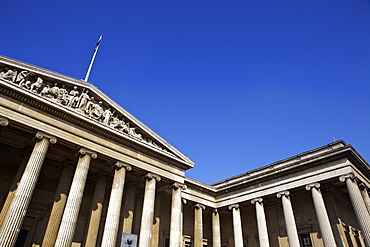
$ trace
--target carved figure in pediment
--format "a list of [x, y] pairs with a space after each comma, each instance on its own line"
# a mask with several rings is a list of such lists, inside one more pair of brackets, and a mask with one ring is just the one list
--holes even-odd
[[32, 82], [28, 81], [28, 77], [31, 75], [35, 75], [32, 72], [28, 71], [22, 71], [18, 73], [16, 78], [15, 83], [18, 83], [19, 85], [19, 86], [29, 89], [31, 83]]
[[118, 128], [120, 126], [121, 122], [121, 121], [117, 116], [113, 116], [110, 122], [109, 126], [113, 128]]
[[75, 87], [69, 92], [68, 105], [69, 107], [76, 108], [79, 100], [79, 92], [77, 90], [77, 86], [73, 86]]
[[59, 92], [59, 88], [57, 83], [53, 84], [55, 85], [50, 89], [50, 94], [51, 94], [53, 98], [57, 98]]
[[90, 117], [96, 120], [100, 120], [101, 119], [104, 112], [102, 105], [102, 103], [100, 100], [99, 103], [96, 103], [92, 105], [92, 109], [90, 113]]
[[8, 68], [5, 69], [7, 70], [1, 77], [1, 78], [10, 82], [14, 82], [16, 78], [17, 74], [17, 70], [15, 69], [12, 70]]
[[87, 89], [86, 92], [83, 91], [80, 96], [79, 98], [78, 105], [78, 109], [82, 110], [84, 111], [88, 102], [90, 99], [89, 95], [88, 94], [89, 91]]
[[110, 110], [110, 108], [108, 108], [104, 111], [103, 116], [103, 123], [107, 125], [108, 125], [108, 124], [110, 120], [113, 115], [113, 114]]
[[136, 127], [133, 127], [129, 129], [129, 135], [133, 136], [133, 137], [138, 139], [142, 139], [142, 135], [138, 133], [136, 133]]
[[58, 89], [58, 92], [56, 98], [57, 99], [59, 103], [64, 104], [64, 105], [67, 104], [68, 100], [67, 98], [68, 94], [68, 92], [65, 88], [65, 87], [64, 83], [61, 88]]
[[51, 98], [50, 93], [50, 87], [48, 84], [44, 87], [43, 88], [40, 94], [40, 95], [44, 97], [48, 97], [49, 99], [49, 95]]
[[40, 77], [38, 77], [36, 81], [37, 82], [32, 83], [30, 87], [31, 92], [37, 93], [39, 89], [42, 85], [43, 83], [43, 79]]

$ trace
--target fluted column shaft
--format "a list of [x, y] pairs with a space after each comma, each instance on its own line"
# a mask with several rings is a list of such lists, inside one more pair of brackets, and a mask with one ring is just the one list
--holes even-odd
[[90, 166], [91, 158], [96, 158], [97, 154], [82, 147], [79, 151], [80, 155], [70, 190], [66, 205], [63, 215], [55, 246], [58, 247], [70, 247], [72, 243], [77, 221], [84, 190], [89, 168]]
[[203, 211], [205, 208], [204, 206], [200, 204], [196, 204], [194, 207], [194, 247], [202, 247], [203, 245]]
[[261, 198], [256, 198], [251, 201], [252, 204], [255, 204], [256, 213], [257, 223], [258, 232], [259, 242], [259, 246], [262, 247], [269, 247], [269, 243], [267, 227], [266, 219], [264, 209], [263, 203], [263, 199]]
[[105, 247], [112, 247], [116, 246], [116, 242], [117, 238], [121, 209], [123, 194], [126, 172], [126, 170], [131, 171], [131, 166], [119, 161], [118, 160], [114, 166], [115, 172], [113, 181], [111, 193], [109, 203], [104, 231], [103, 236], [102, 243], [101, 245]]
[[364, 184], [363, 183], [360, 187], [360, 189], [364, 202], [369, 213], [370, 213], [370, 200], [368, 192], [368, 190]]
[[171, 214], [170, 233], [170, 247], [181, 247], [182, 245], [182, 233], [181, 229], [182, 219], [182, 202], [181, 198], [183, 189], [186, 189], [186, 186], [182, 184], [176, 182], [171, 186], [172, 194]]
[[221, 247], [221, 238], [220, 221], [220, 217], [219, 213], [217, 209], [214, 209], [213, 213], [212, 214], [212, 237], [213, 247]]
[[[29, 154], [27, 149], [26, 151], [28, 154], [24, 154], [24, 156], [18, 169], [11, 186], [6, 199], [4, 203], [3, 207], [1, 211], [0, 218], [0, 227], [1, 227], [13, 199], [18, 188], [19, 184], [20, 181], [25, 170], [25, 168], [29, 160], [31, 151], [30, 149], [29, 152], [30, 150]], [[22, 152], [23, 153], [25, 150]], [[1, 121], [1, 117], [0, 119]]]
[[105, 193], [106, 189], [107, 179], [106, 175], [100, 174], [96, 184], [91, 207], [91, 212], [88, 230], [86, 237], [86, 240], [85, 247], [96, 247], [96, 244], [98, 235], [102, 212]]
[[347, 188], [352, 204], [356, 217], [359, 223], [367, 246], [370, 246], [370, 216], [368, 212], [360, 191], [355, 181], [354, 180], [355, 178], [353, 174], [350, 174], [346, 176], [342, 176], [339, 178], [341, 182], [346, 182]]
[[313, 201], [316, 214], [318, 220], [319, 226], [323, 241], [325, 246], [331, 247], [333, 246], [337, 246], [335, 240], [334, 235], [332, 230], [327, 212], [323, 198], [321, 192], [317, 189], [321, 188], [319, 183], [315, 183], [306, 186], [306, 190], [311, 190], [312, 196]]
[[282, 203], [284, 215], [289, 244], [292, 247], [296, 247], [300, 246], [300, 244], [294, 215], [292, 206], [289, 195], [290, 193], [289, 191], [285, 191], [277, 194], [277, 197], [282, 199]]
[[234, 204], [234, 205], [229, 206], [229, 210], [233, 211], [232, 212], [233, 223], [234, 241], [234, 247], [242, 247], [244, 246], [243, 241], [242, 224], [241, 220], [240, 207], [238, 204]]
[[46, 231], [43, 239], [42, 246], [45, 247], [53, 247], [55, 243], [58, 232], [62, 217], [65, 205], [67, 200], [67, 196], [72, 178], [73, 178], [73, 174], [74, 168], [69, 165], [64, 167], [58, 186], [57, 190], [55, 195], [54, 202], [51, 213], [49, 219]]
[[150, 247], [151, 244], [152, 226], [154, 211], [155, 199], [156, 181], [160, 181], [160, 177], [154, 174], [150, 173], [148, 173], [145, 178], [146, 180], [144, 196], [142, 215], [140, 232], [139, 241], [139, 247]]
[[36, 137], [38, 140], [35, 145], [31, 155], [21, 179], [16, 193], [15, 194], [8, 211], [6, 215], [2, 226], [0, 230], [0, 247], [10, 247], [14, 246], [24, 218], [26, 215], [28, 207], [32, 197], [46, 154], [49, 147], [49, 143], [56, 143], [56, 138], [45, 134], [41, 132], [37, 132]]

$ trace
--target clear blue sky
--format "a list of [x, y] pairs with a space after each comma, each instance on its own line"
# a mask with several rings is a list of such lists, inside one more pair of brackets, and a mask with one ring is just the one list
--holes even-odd
[[224, 1], [211, 0], [121, 1], [23, 1], [3, 1], [1, 5], [0, 18], [2, 29], [0, 41], [0, 54], [80, 79], [84, 78], [96, 42], [100, 34], [104, 35], [89, 81], [195, 162], [196, 167], [187, 172], [187, 176], [206, 183], [216, 182], [332, 142], [332, 137], [344, 140], [355, 147], [366, 160], [370, 161], [370, 35], [370, 0], [301, 0], [268, 1], [262, 0]]

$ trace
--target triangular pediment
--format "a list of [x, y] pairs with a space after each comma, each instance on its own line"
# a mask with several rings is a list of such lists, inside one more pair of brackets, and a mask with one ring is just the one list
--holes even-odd
[[192, 161], [132, 115], [102, 92], [96, 87], [90, 83], [63, 75], [9, 58], [0, 56], [0, 81], [9, 85], [23, 93], [29, 94], [66, 111], [72, 112], [76, 116], [83, 118], [85, 121], [89, 121], [122, 136], [127, 139], [155, 152], [174, 158], [190, 168], [195, 164]]

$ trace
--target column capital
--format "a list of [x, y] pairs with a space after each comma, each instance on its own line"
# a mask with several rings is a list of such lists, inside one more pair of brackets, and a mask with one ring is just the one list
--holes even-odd
[[97, 157], [97, 153], [88, 149], [84, 148], [85, 147], [81, 147], [78, 152], [78, 154], [82, 155], [80, 156], [85, 156], [87, 154], [91, 156], [91, 158], [96, 159]]
[[143, 177], [144, 179], [149, 181], [153, 179], [154, 179], [159, 182], [160, 180], [161, 182], [161, 178], [160, 176], [150, 172], [148, 173]]
[[197, 210], [200, 209], [205, 210], [205, 206], [201, 204], [197, 203], [193, 205], [195, 206], [193, 207]]
[[279, 192], [276, 194], [277, 198], [281, 198], [283, 196], [287, 197], [291, 194], [290, 193], [289, 191], [281, 191], [283, 192]]
[[212, 214], [216, 215], [220, 213], [219, 212], [217, 208], [215, 208], [212, 210]]
[[182, 198], [182, 202], [183, 204], [187, 204], [187, 200], [184, 198]]
[[186, 190], [187, 188], [188, 187], [184, 184], [177, 182], [175, 182], [169, 186], [169, 189], [172, 190], [176, 190], [180, 188], [182, 190]]
[[124, 162], [120, 161], [116, 161], [112, 166], [112, 169], [117, 170], [122, 169], [120, 168], [124, 168], [128, 171], [131, 171], [132, 170], [132, 166]]
[[37, 141], [42, 139], [45, 138], [49, 139], [49, 140], [51, 144], [55, 144], [57, 142], [57, 138], [56, 137], [46, 133], [42, 131], [37, 131], [36, 136], [35, 134], [36, 139], [39, 139], [35, 141]]
[[357, 177], [353, 174], [355, 173], [349, 173], [344, 175], [343, 175], [339, 177], [339, 181], [341, 182], [345, 182], [347, 180], [345, 179], [349, 179], [353, 180]]
[[254, 204], [257, 202], [261, 204], [263, 201], [264, 200], [260, 197], [261, 198], [256, 198], [251, 200], [251, 203]]
[[238, 210], [242, 207], [238, 204], [233, 204], [228, 206], [229, 210], [235, 209]]
[[0, 126], [7, 126], [9, 123], [9, 119], [4, 117], [0, 117]]
[[306, 190], [309, 191], [313, 188], [319, 189], [320, 187], [320, 183], [316, 182], [316, 183], [309, 184], [305, 186]]
[[368, 192], [369, 191], [369, 187], [364, 183], [363, 182], [359, 182], [358, 187], [359, 185], [360, 190], [366, 190]]

